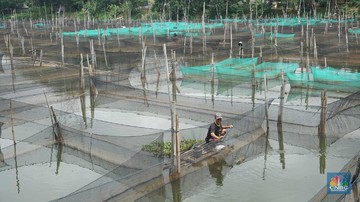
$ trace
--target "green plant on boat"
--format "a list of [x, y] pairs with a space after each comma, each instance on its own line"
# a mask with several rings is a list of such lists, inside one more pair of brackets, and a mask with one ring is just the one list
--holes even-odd
[[[171, 155], [171, 147], [172, 143], [170, 142], [169, 142], [156, 141], [149, 144], [145, 145], [142, 146], [142, 151], [150, 152], [151, 153], [158, 157], [170, 157]], [[187, 151], [196, 143], [203, 142], [203, 140], [189, 139], [187, 140], [181, 140], [180, 143], [180, 151], [181, 153]]]

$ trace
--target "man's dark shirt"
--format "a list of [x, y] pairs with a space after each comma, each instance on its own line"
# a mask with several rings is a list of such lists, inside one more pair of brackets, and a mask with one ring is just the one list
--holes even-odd
[[205, 139], [205, 140], [207, 143], [212, 139], [214, 138], [211, 135], [211, 134], [213, 131], [216, 136], [220, 136], [222, 129], [222, 125], [221, 123], [218, 127], [214, 121], [209, 127], [207, 135]]

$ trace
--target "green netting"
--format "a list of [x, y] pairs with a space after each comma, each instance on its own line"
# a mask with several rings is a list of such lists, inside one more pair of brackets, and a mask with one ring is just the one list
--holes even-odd
[[323, 69], [318, 68], [314, 67], [310, 67], [314, 78], [314, 81], [317, 81], [327, 83], [351, 82], [356, 86], [360, 86], [360, 74], [358, 73], [346, 72], [348, 71], [336, 69], [332, 67], [327, 67]]
[[294, 72], [299, 66], [299, 64], [297, 63], [291, 63], [273, 62], [262, 62], [262, 63], [255, 66], [256, 71], [257, 70], [268, 69], [273, 69], [280, 70], [286, 72]]
[[292, 87], [298, 87], [305, 86], [310, 81], [310, 73], [306, 72], [300, 73], [290, 72], [286, 72], [286, 75]]
[[279, 33], [271, 33], [269, 37], [271, 39], [272, 38], [276, 38], [274, 37], [279, 38], [294, 38], [295, 36], [295, 34], [291, 34]]
[[184, 66], [180, 67], [181, 72], [183, 75], [184, 76], [197, 76], [204, 75], [202, 76], [211, 75], [212, 66], [210, 65], [204, 65], [202, 66], [198, 66], [186, 67]]
[[[268, 78], [275, 78], [280, 76], [281, 72], [293, 72], [300, 66], [296, 63], [286, 63], [266, 62], [256, 65], [258, 61], [258, 58], [229, 58], [219, 62], [214, 65], [215, 67], [216, 78], [229, 79], [240, 79], [240, 77], [245, 78], [252, 78], [253, 73], [252, 72], [254, 63], [254, 68], [255, 72], [254, 73], [255, 78], [264, 78], [265, 73]], [[204, 66], [181, 67], [180, 69], [184, 77], [204, 76], [212, 76], [212, 65], [202, 65]]]
[[313, 67], [311, 69], [313, 73], [309, 73], [305, 71], [302, 73], [286, 72], [286, 76], [292, 88], [310, 88], [324, 90], [332, 91], [351, 92], [355, 92], [359, 90], [360, 86], [360, 79], [358, 73], [354, 73], [346, 72], [343, 70], [339, 70], [329, 67], [324, 69], [320, 69]]
[[223, 68], [239, 68], [251, 66], [253, 63], [256, 64], [257, 64], [258, 60], [258, 57], [253, 57], [255, 58], [229, 58], [216, 63], [215, 65], [216, 69]]
[[[73, 36], [78, 35], [84, 37], [92, 37], [105, 34], [108, 36], [125, 35], [140, 35], [138, 34], [149, 35], [163, 36], [169, 34], [175, 35], [175, 33], [178, 35], [191, 36], [195, 37], [204, 35], [202, 32], [203, 27], [206, 29], [212, 29], [224, 26], [222, 23], [204, 24], [200, 23], [170, 22], [160, 22], [158, 23], [149, 23], [143, 24], [139, 27], [119, 28], [104, 29], [90, 30], [82, 30], [75, 32], [63, 32], [63, 36]], [[211, 32], [207, 31], [206, 30], [205, 35], [211, 35]]]
[[356, 34], [360, 34], [360, 29], [349, 29], [349, 33]]
[[37, 23], [33, 24], [33, 27], [38, 28], [43, 28], [49, 26], [47, 24], [43, 23]]
[[[312, 26], [327, 23], [337, 23], [340, 21], [338, 19], [334, 19], [306, 18], [300, 18], [294, 17], [292, 18], [274, 18], [258, 20], [244, 19], [216, 19], [210, 20], [210, 22], [214, 22], [233, 23], [259, 23], [260, 26], [273, 27], [277, 26], [288, 27], [293, 27], [297, 26], [308, 25]], [[339, 22], [344, 23], [349, 22], [353, 22], [356, 20], [354, 19], [343, 19]]]
[[263, 33], [256, 33], [255, 36], [257, 38], [264, 38], [265, 37], [266, 38], [270, 36], [271, 34], [271, 32], [267, 32]]
[[254, 22], [255, 24], [256, 20], [243, 19], [239, 19], [235, 18], [237, 19], [210, 19], [210, 22], [218, 22], [233, 23], [241, 23]]
[[265, 26], [288, 26], [290, 27], [295, 26], [299, 26], [308, 24], [311, 25], [315, 25], [321, 22], [320, 21], [320, 20], [315, 19], [297, 18], [272, 18], [270, 22], [266, 22], [262, 24]]
[[177, 32], [170, 32], [170, 35], [177, 35], [189, 37], [196, 37], [205, 36], [203, 35], [208, 36], [209, 36], [213, 33], [211, 32], [205, 32], [205, 34], [201, 32], [190, 32], [181, 31]]

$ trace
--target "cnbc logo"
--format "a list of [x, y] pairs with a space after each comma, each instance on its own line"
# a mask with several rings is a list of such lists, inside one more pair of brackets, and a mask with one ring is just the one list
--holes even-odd
[[350, 181], [351, 177], [351, 173], [349, 172], [345, 172], [343, 173], [327, 173], [327, 186], [328, 194], [350, 194], [351, 190], [351, 185]]

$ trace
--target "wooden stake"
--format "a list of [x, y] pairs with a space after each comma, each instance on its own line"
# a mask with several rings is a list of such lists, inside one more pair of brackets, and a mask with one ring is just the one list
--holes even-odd
[[203, 53], [205, 56], [206, 52], [206, 37], [205, 22], [205, 10], [206, 10], [205, 6], [205, 2], [204, 0], [203, 7], [203, 11], [202, 20], [202, 24], [203, 40]]
[[315, 32], [314, 34], [314, 39], [313, 37], [314, 43], [313, 41], [314, 45], [313, 43], [314, 50], [312, 51], [314, 51], [314, 55], [315, 65], [319, 64], [318, 63], [318, 59], [317, 48], [316, 41]]
[[64, 62], [65, 64], [64, 57], [64, 41], [62, 31], [61, 32], [61, 37], [60, 35], [61, 39], [61, 51], [62, 65], [64, 68]]
[[[45, 91], [43, 91], [45, 98], [48, 109], [49, 110], [50, 118], [52, 125], [54, 125], [54, 122], [52, 114], [48, 101]], [[53, 127], [53, 131], [54, 133], [54, 129]]]
[[42, 49], [40, 51], [39, 62], [40, 68], [42, 65], [43, 51]]
[[102, 44], [104, 54], [105, 64], [108, 69], [108, 64], [106, 52], [105, 42], [106, 44], [106, 39], [104, 36], [104, 40]]
[[278, 124], [282, 124], [283, 120], [282, 114], [283, 114], [284, 101], [285, 93], [285, 86], [284, 73], [282, 70], [281, 75], [281, 85], [280, 100], [280, 104], [279, 108], [280, 106], [278, 113]]
[[180, 148], [180, 143], [181, 143], [179, 131], [179, 118], [177, 113], [176, 116], [176, 129], [175, 133], [176, 137], [176, 156], [177, 164], [176, 162], [177, 168], [176, 170], [178, 175], [181, 173], [181, 166], [180, 166], [181, 164], [180, 151], [181, 153]]
[[85, 88], [84, 74], [83, 67], [83, 55], [84, 54], [80, 53], [80, 88], [83, 92]]
[[304, 45], [303, 41], [300, 42], [301, 56], [301, 63], [300, 61], [301, 65], [301, 73], [303, 73], [304, 65], [304, 52], [303, 48], [304, 50]]
[[166, 71], [167, 79], [167, 83], [169, 99], [170, 106], [171, 120], [172, 141], [172, 153], [171, 158], [172, 156], [173, 162], [171, 171], [171, 175], [175, 175], [180, 172], [176, 169], [178, 168], [176, 157], [177, 157], [177, 148], [176, 141], [175, 124], [176, 111], [175, 103], [172, 99], [170, 85], [170, 81], [169, 68], [168, 61], [167, 57], [166, 44], [164, 44], [163, 47], [165, 58]]
[[233, 38], [232, 33], [232, 26], [230, 23], [230, 58], [232, 58], [233, 52], [233, 41], [232, 38], [233, 40], [232, 36]]
[[62, 143], [63, 143], [64, 140], [60, 129], [60, 126], [55, 113], [54, 114], [54, 110], [52, 106], [50, 107], [53, 117], [54, 121], [54, 125], [53, 126], [55, 129], [54, 128], [55, 132], [55, 137], [57, 141], [57, 142]]
[[325, 56], [324, 61], [325, 65], [324, 63], [325, 67], [327, 67], [327, 58]]
[[254, 54], [255, 38], [254, 31], [252, 31], [252, 85], [254, 86], [256, 85], [255, 76], [255, 69]]
[[25, 55], [26, 53], [24, 44], [25, 42], [25, 37], [21, 37], [21, 41], [22, 51], [22, 55]]
[[16, 141], [15, 137], [14, 126], [13, 114], [12, 103], [12, 99], [10, 99], [10, 121], [12, 130], [10, 131], [12, 131], [13, 141], [14, 145], [16, 145]]
[[190, 36], [190, 55], [192, 55], [193, 49], [193, 45], [192, 44], [193, 40], [193, 36]]
[[319, 135], [326, 135], [326, 122], [327, 106], [327, 102], [326, 91], [322, 91], [321, 94], [321, 112], [319, 128]]

